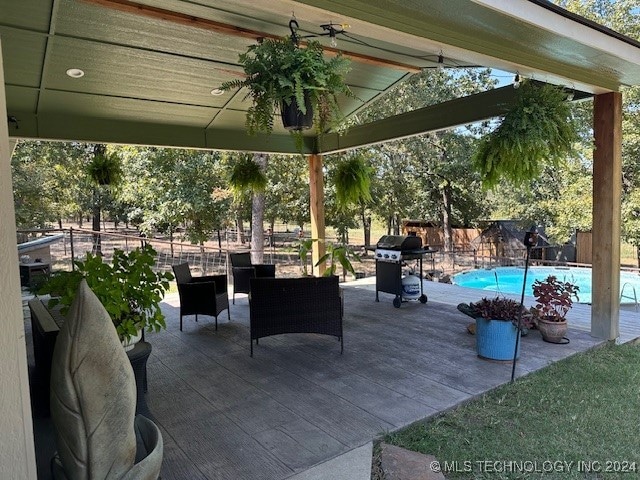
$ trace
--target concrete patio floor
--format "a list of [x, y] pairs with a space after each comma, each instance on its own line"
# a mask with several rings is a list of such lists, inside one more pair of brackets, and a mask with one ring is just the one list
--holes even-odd
[[[456, 310], [457, 303], [478, 300], [483, 293], [452, 285], [424, 282], [428, 303], [407, 302], [397, 309], [392, 306], [392, 295], [380, 294], [380, 303], [375, 303], [374, 278], [343, 284], [345, 299], [345, 348], [343, 356], [336, 338], [313, 335], [284, 335], [262, 339], [249, 358], [249, 308], [246, 296], [238, 296], [231, 308], [231, 322], [226, 322], [226, 311], [221, 316], [217, 333], [211, 317], [185, 317], [183, 333], [178, 328], [179, 301], [177, 295], [169, 295], [162, 305], [167, 317], [167, 331], [146, 336], [154, 348], [149, 361], [147, 402], [165, 439], [162, 479], [252, 479], [369, 478], [370, 442], [381, 435], [445, 411], [510, 380], [511, 363], [482, 360], [475, 355], [475, 339], [465, 331], [471, 319]], [[589, 306], [577, 305], [570, 314], [569, 345], [554, 345], [543, 342], [537, 330], [522, 339], [521, 356], [516, 372], [520, 377], [575, 353], [603, 343], [589, 336]], [[627, 341], [640, 336], [640, 313], [621, 312], [621, 340]]]

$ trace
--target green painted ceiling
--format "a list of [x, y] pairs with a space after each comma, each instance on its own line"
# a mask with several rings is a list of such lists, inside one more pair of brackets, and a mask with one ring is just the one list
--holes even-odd
[[[19, 126], [10, 123], [10, 135], [18, 137], [184, 146], [204, 148], [294, 152], [294, 142], [280, 126], [271, 137], [246, 135], [243, 126], [247, 105], [242, 92], [213, 96], [210, 92], [224, 81], [243, 75], [236, 59], [254, 40], [115, 9], [82, 0], [0, 0], [0, 25], [8, 114], [17, 118]], [[301, 1], [223, 0], [136, 0], [140, 4], [283, 37], [289, 33], [287, 25], [293, 10], [303, 33], [319, 33], [321, 23], [350, 21], [350, 34], [359, 40], [339, 38], [339, 47], [345, 51], [382, 59], [377, 65], [354, 60], [348, 82], [361, 100], [341, 99], [345, 114], [353, 113], [413, 73], [384, 62], [399, 62], [417, 69], [434, 67], [441, 49], [449, 65], [484, 65], [539, 73], [535, 78], [565, 79], [597, 91], [616, 90], [623, 84], [640, 84], [640, 61], [634, 62], [528, 23], [485, 6], [482, 1], [460, 0], [305, 0]], [[401, 121], [392, 130], [393, 120], [381, 127], [359, 130], [345, 141], [326, 135], [324, 141], [306, 140], [307, 150], [331, 150], [379, 140], [391, 129], [396, 137], [460, 120], [450, 117], [446, 106], [417, 118], [422, 124]], [[482, 118], [495, 114], [495, 105], [476, 101], [474, 109], [482, 105], [487, 109], [473, 114]], [[75, 80], [64, 74], [68, 68], [81, 68], [86, 75]]]

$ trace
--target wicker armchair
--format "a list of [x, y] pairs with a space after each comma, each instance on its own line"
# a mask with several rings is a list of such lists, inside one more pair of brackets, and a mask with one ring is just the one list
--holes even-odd
[[198, 314], [214, 316], [216, 331], [218, 326], [218, 316], [222, 311], [227, 309], [229, 321], [230, 317], [228, 300], [227, 279], [226, 275], [217, 275], [196, 277], [192, 277], [188, 263], [183, 263], [172, 267], [176, 279], [180, 300], [180, 331], [182, 331], [183, 321], [183, 315], [194, 315], [197, 323]]
[[337, 337], [341, 344], [341, 354], [343, 350], [343, 300], [337, 276], [326, 277], [280, 278], [276, 279], [256, 278], [251, 279], [252, 291], [250, 295], [250, 328], [251, 346], [250, 353], [253, 357], [253, 339], [258, 344], [259, 338], [286, 333], [312, 333], [329, 335]]
[[251, 290], [250, 278], [275, 278], [275, 265], [269, 264], [252, 264], [251, 259], [250, 252], [242, 252], [240, 253], [230, 253], [230, 259], [232, 267], [233, 281], [233, 298], [232, 303], [235, 304], [235, 293], [244, 293], [249, 294]]

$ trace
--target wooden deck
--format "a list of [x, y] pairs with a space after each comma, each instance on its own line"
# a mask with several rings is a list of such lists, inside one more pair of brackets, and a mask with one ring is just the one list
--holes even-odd
[[[342, 356], [336, 338], [302, 334], [262, 338], [250, 359], [248, 326], [249, 310], [247, 298], [239, 295], [231, 309], [231, 322], [226, 322], [226, 312], [221, 315], [217, 333], [212, 318], [185, 317], [184, 332], [178, 331], [178, 295], [168, 297], [163, 305], [169, 329], [146, 337], [154, 347], [148, 365], [148, 405], [162, 431], [165, 444], [162, 479], [284, 479], [365, 444], [382, 434], [449, 409], [510, 380], [511, 364], [484, 360], [476, 357], [474, 337], [465, 332], [470, 319], [456, 310], [457, 302], [480, 298], [477, 292], [450, 285], [425, 282], [428, 304], [404, 303], [399, 310], [391, 306], [392, 295], [382, 294], [377, 304], [370, 279], [345, 285], [345, 350]], [[575, 325], [569, 329], [570, 345], [554, 345], [543, 342], [537, 331], [523, 338], [517, 371], [518, 377], [602, 342], [590, 337], [577, 307]], [[632, 326], [625, 330], [627, 336], [640, 336], [640, 329]]]

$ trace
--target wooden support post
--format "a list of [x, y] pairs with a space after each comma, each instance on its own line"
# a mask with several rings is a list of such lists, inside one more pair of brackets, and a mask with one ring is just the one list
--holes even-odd
[[0, 251], [0, 293], [0, 323], [2, 330], [0, 337], [0, 394], [0, 454], [0, 469], [2, 478], [36, 479], [36, 467], [25, 338], [17, 249], [15, 232], [16, 228], [11, 169], [11, 156], [14, 145], [10, 143], [8, 133], [6, 97], [2, 58], [2, 49], [0, 44]]
[[313, 154], [308, 157], [309, 167], [310, 203], [311, 229], [311, 238], [319, 240], [313, 244], [312, 253], [312, 272], [320, 277], [326, 269], [326, 263], [320, 264], [317, 268], [315, 265], [321, 257], [325, 254], [326, 250], [324, 196], [323, 162], [321, 155]]
[[592, 283], [592, 302], [591, 335], [598, 338], [613, 340], [619, 336], [620, 255], [621, 197], [622, 100], [621, 93], [612, 92], [595, 96], [594, 102], [594, 126], [595, 148], [593, 158], [593, 216], [592, 257], [593, 272]]

